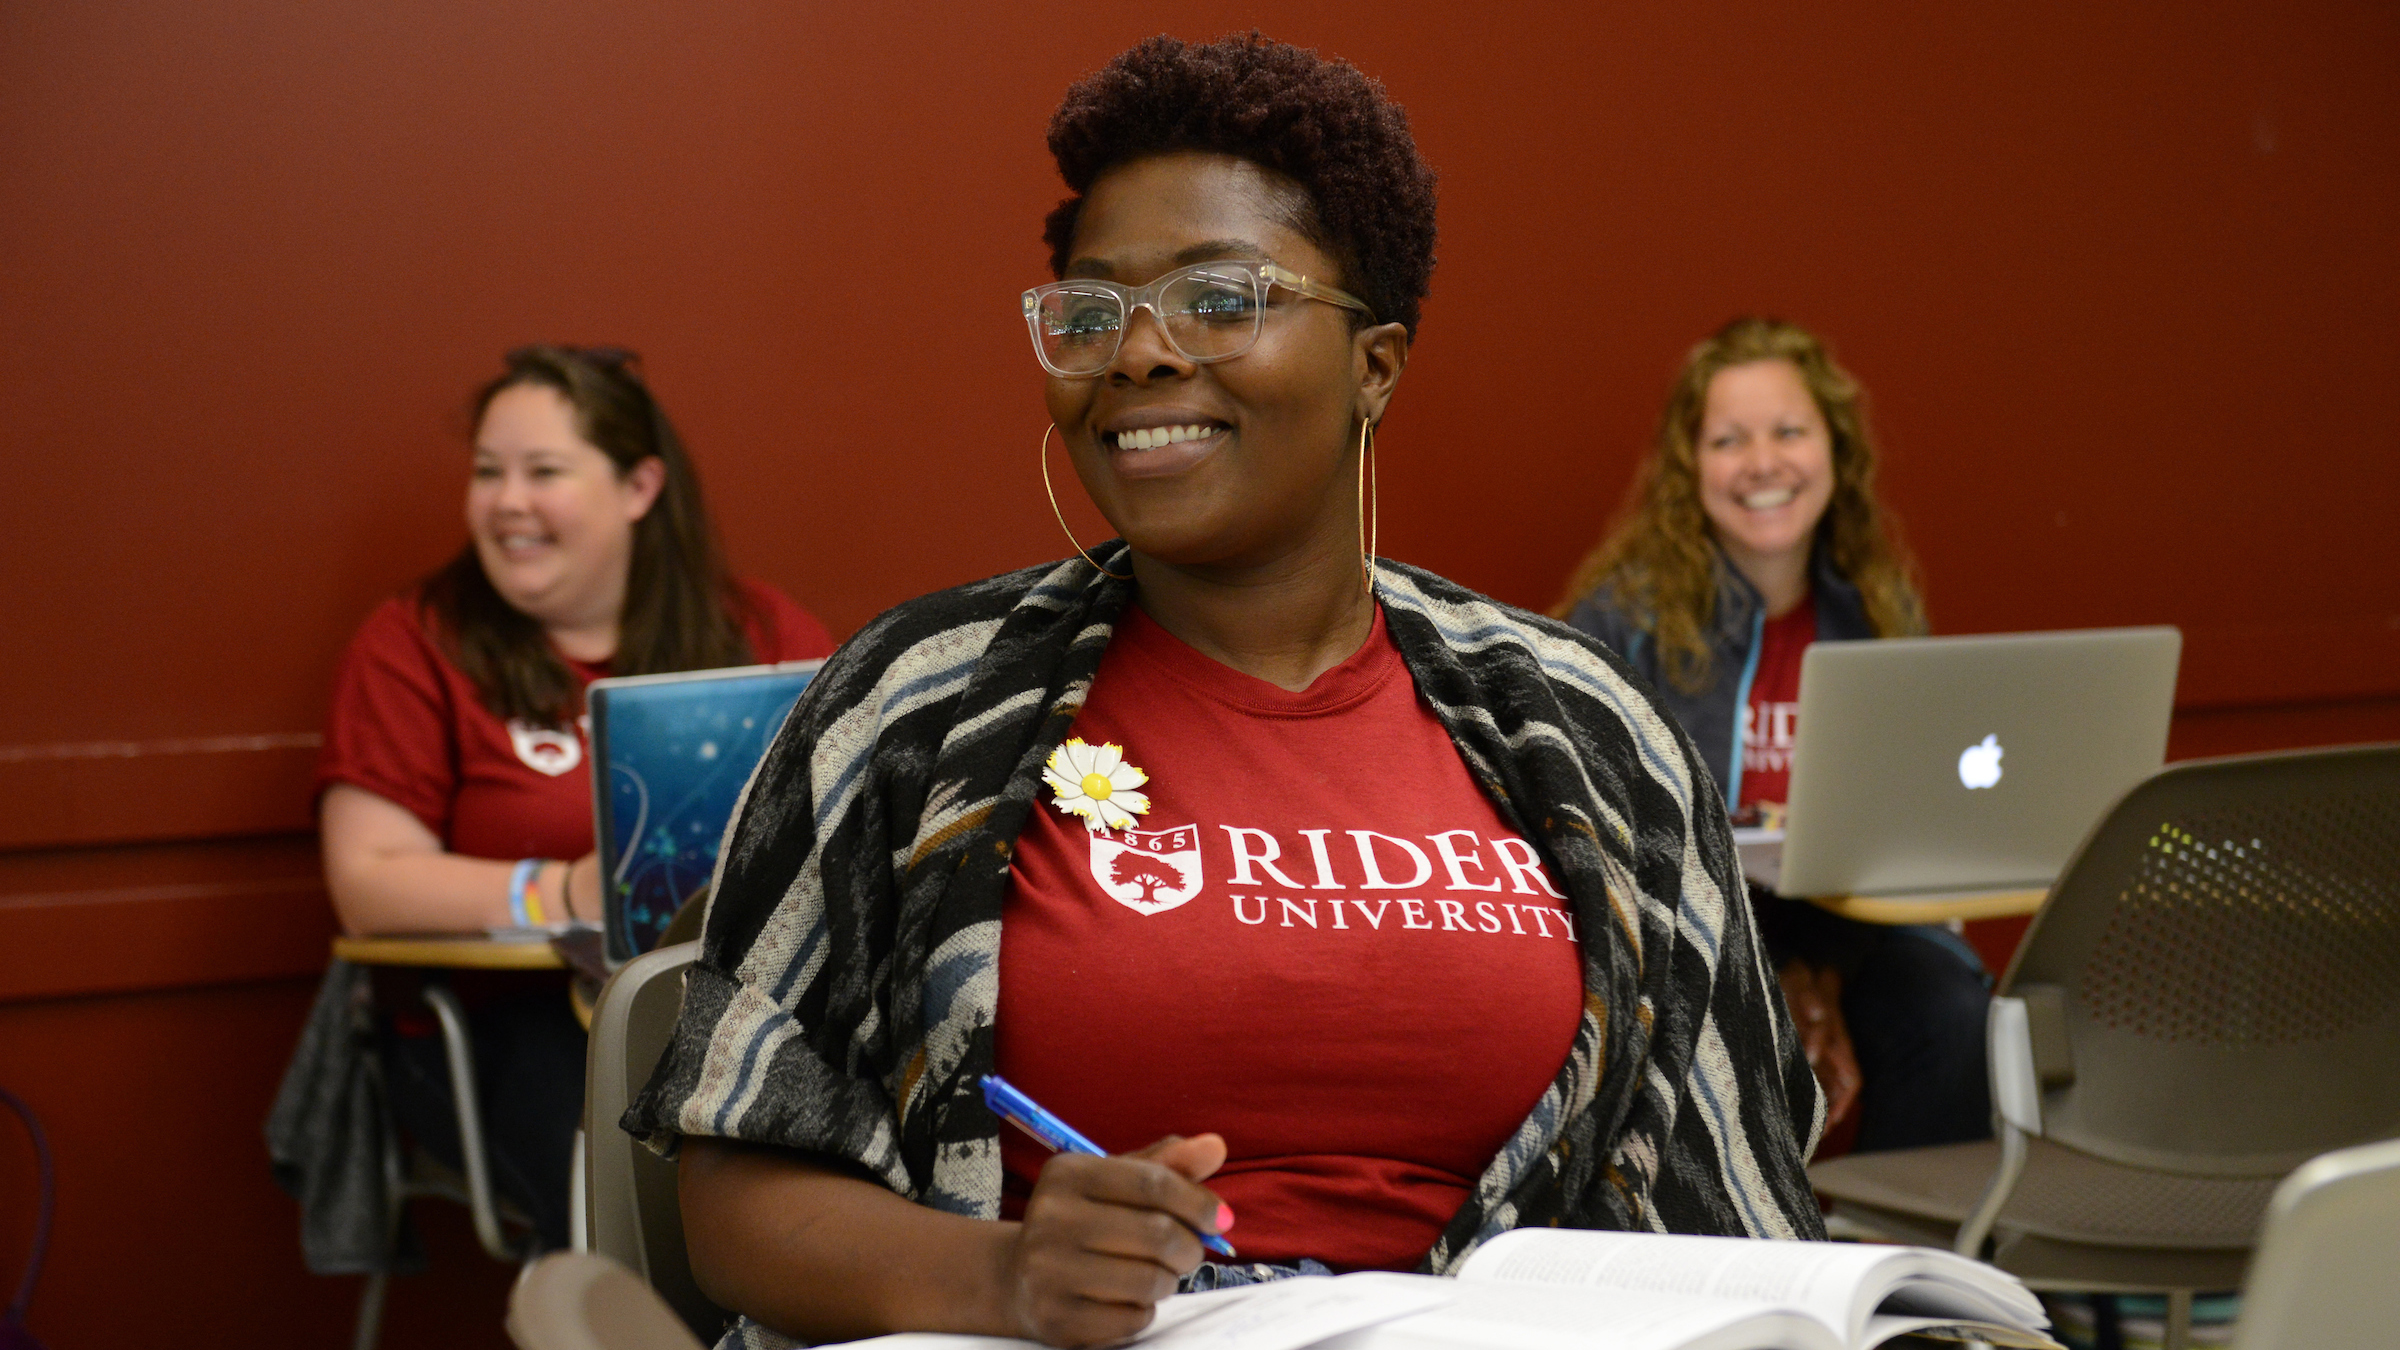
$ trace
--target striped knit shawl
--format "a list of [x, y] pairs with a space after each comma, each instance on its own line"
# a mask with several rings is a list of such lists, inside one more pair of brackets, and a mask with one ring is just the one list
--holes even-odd
[[[845, 645], [814, 680], [747, 788], [722, 853], [713, 902], [672, 1045], [624, 1125], [665, 1150], [682, 1134], [732, 1137], [848, 1159], [913, 1201], [965, 1215], [997, 1218], [1003, 1182], [997, 1127], [975, 1084], [992, 1067], [1002, 910], [1014, 841], [1036, 802], [1042, 764], [1067, 735], [1133, 587], [1074, 560], [931, 595], [884, 614]], [[1489, 1165], [1420, 1268], [1446, 1273], [1485, 1239], [1519, 1225], [1551, 1225], [1782, 1237], [1823, 1235], [1801, 1161], [1822, 1120], [1817, 1088], [1756, 940], [1723, 808], [1692, 746], [1612, 653], [1566, 626], [1496, 603], [1418, 569], [1379, 561], [1378, 596], [1419, 695], [1444, 725], [1469, 771], [1570, 897], [1580, 934], [1586, 1009], [1564, 1066], [1531, 1113]], [[1470, 1054], [1466, 1046], [1425, 1045], [1425, 1055]]]

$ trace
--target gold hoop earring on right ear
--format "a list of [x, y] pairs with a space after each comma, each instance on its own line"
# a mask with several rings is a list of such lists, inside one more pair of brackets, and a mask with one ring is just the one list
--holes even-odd
[[1046, 422], [1039, 453], [1042, 480], [1056, 519], [1071, 544], [1084, 561], [1102, 574], [1117, 579], [1132, 580], [1132, 573], [1119, 574], [1108, 570], [1097, 563], [1074, 536], [1056, 499], [1047, 466], [1047, 448], [1050, 437], [1055, 428], [1054, 423]]
[[1372, 604], [1375, 592], [1374, 551], [1379, 533], [1379, 493], [1375, 490], [1373, 460], [1373, 423], [1362, 418], [1359, 452], [1359, 519], [1361, 566], [1367, 597]]

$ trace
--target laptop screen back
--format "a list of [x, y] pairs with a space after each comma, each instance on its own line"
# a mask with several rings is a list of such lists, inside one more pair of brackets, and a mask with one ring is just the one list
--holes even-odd
[[2177, 629], [2159, 627], [1812, 644], [1804, 656], [1786, 830], [1776, 888], [1784, 896], [1884, 895], [2046, 887], [2108, 807], [2162, 765], [2182, 640]]
[[652, 948], [682, 903], [709, 883], [732, 811], [753, 770], [821, 662], [808, 661], [769, 666], [599, 680], [590, 685], [588, 698], [594, 751], [595, 829], [604, 880], [604, 949], [611, 969]]

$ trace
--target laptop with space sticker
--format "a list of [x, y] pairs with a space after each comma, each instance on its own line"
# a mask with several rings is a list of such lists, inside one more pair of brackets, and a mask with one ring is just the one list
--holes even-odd
[[1747, 874], [1786, 896], [1937, 894], [2046, 887], [2111, 804], [2162, 766], [2180, 656], [2181, 634], [2172, 626], [1813, 643], [1804, 654], [1785, 828], [1778, 850], [1745, 830], [1743, 861]]
[[604, 885], [603, 926], [605, 960], [612, 969], [650, 949], [682, 904], [710, 882], [726, 826], [750, 776], [822, 661], [810, 660], [772, 665], [597, 680], [587, 690], [594, 769], [595, 831]]

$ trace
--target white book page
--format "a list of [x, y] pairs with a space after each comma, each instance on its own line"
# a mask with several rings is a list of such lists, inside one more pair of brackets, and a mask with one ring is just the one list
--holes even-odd
[[[1820, 1319], [1853, 1346], [1867, 1342], [1869, 1320], [1889, 1296], [1889, 1311], [1950, 1320], [1970, 1319], [2038, 1329], [2049, 1325], [2037, 1299], [2016, 1280], [1954, 1254], [1928, 1248], [1531, 1228], [1500, 1235], [1471, 1257], [1461, 1272], [1461, 1279], [1516, 1281], [1665, 1292], [1797, 1307]], [[1891, 1295], [1905, 1280], [1909, 1287], [1896, 1298]]]
[[1801, 1309], [1838, 1334], [1845, 1344], [1856, 1345], [1882, 1292], [1876, 1269], [1906, 1249], [1846, 1244], [1526, 1228], [1498, 1236], [1473, 1255], [1461, 1272], [1462, 1280], [1541, 1283], [1675, 1294]]
[[[892, 1334], [825, 1347], [821, 1350], [1044, 1350], [1038, 1342], [1019, 1338], [946, 1333], [917, 1332]], [[1191, 1318], [1254, 1293], [1261, 1286], [1245, 1286], [1234, 1289], [1198, 1294], [1172, 1296], [1158, 1305], [1153, 1322], [1131, 1344], [1142, 1344]]]
[[[1356, 1329], [1445, 1304], [1458, 1289], [1454, 1282], [1424, 1277], [1373, 1273], [1331, 1278], [1298, 1278], [1205, 1293], [1177, 1295], [1160, 1302], [1153, 1324], [1128, 1344], [1147, 1350], [1297, 1350]], [[907, 1333], [848, 1343], [849, 1350], [1041, 1350], [1037, 1342], [1008, 1338], [921, 1333]]]
[[1878, 1285], [1898, 1286], [1880, 1311], [1954, 1318], [1962, 1317], [1998, 1321], [2025, 1327], [2048, 1327], [2048, 1319], [2037, 1297], [2012, 1277], [1949, 1251], [1923, 1247], [1885, 1248], [1895, 1254], [1878, 1275]]
[[[1230, 1296], [1203, 1306], [1194, 1314], [1177, 1316], [1167, 1327], [1154, 1326], [1135, 1342], [1148, 1350], [1300, 1350], [1333, 1336], [1447, 1303], [1457, 1293], [1455, 1282], [1418, 1276], [1363, 1273], [1333, 1278], [1295, 1278], [1224, 1292]], [[1211, 1295], [1187, 1295], [1167, 1300], [1168, 1304], [1210, 1299]]]
[[1957, 1321], [1952, 1319], [1879, 1313], [1870, 1317], [1865, 1335], [1859, 1345], [1859, 1350], [1872, 1350], [1901, 1335], [1922, 1334], [1937, 1340], [1983, 1343], [2012, 1350], [2066, 1350], [2058, 1342], [2045, 1335], [2000, 1323], [1980, 1320]]
[[1316, 1350], [1847, 1350], [1830, 1330], [1805, 1313], [1655, 1293], [1462, 1280], [1449, 1304], [1327, 1341]]

